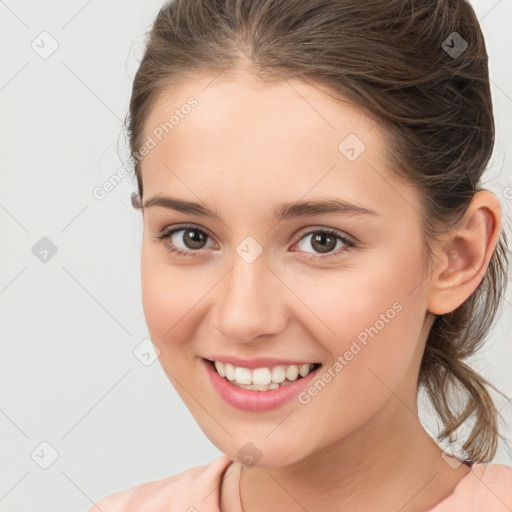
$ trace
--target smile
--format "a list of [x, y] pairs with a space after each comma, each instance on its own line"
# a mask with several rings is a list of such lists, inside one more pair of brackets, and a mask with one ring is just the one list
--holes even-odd
[[255, 412], [263, 412], [278, 408], [297, 397], [314, 379], [322, 365], [318, 363], [303, 363], [299, 365], [278, 365], [266, 367], [258, 367], [251, 369], [216, 360], [202, 359], [208, 377], [213, 387], [224, 401], [231, 406], [244, 411]]
[[287, 366], [281, 365], [276, 365], [272, 367], [261, 367], [252, 369], [218, 361], [210, 361], [220, 376], [226, 379], [236, 386], [246, 389], [264, 391], [275, 389], [279, 387], [287, 385], [306, 376], [312, 371], [319, 367], [320, 363], [306, 363], [299, 365], [292, 364]]

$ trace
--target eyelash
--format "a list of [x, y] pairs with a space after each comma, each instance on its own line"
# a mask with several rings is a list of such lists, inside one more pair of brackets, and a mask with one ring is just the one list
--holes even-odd
[[[329, 235], [341, 240], [346, 247], [333, 252], [318, 256], [306, 256], [307, 259], [314, 261], [323, 261], [330, 258], [339, 256], [343, 253], [347, 253], [358, 247], [357, 244], [350, 239], [342, 235], [338, 231], [331, 229], [316, 229], [304, 233], [300, 236], [299, 241], [308, 236], [317, 233], [321, 233]], [[183, 225], [164, 232], [155, 237], [163, 243], [165, 248], [168, 252], [180, 257], [193, 257], [190, 253], [200, 252], [200, 250], [184, 250], [166, 242], [173, 234], [180, 231], [193, 230], [199, 231], [206, 235], [211, 239], [210, 235], [205, 231], [193, 225]]]

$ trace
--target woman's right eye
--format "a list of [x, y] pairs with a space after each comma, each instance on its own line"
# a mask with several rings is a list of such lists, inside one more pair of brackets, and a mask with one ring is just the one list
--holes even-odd
[[[210, 237], [205, 231], [193, 226], [183, 226], [174, 228], [155, 237], [162, 241], [167, 251], [173, 254], [183, 257], [191, 256], [192, 253], [204, 248], [203, 241]], [[182, 248], [176, 243], [180, 241], [186, 246]], [[182, 235], [174, 237], [175, 233], [184, 232]], [[201, 247], [197, 247], [198, 244]]]

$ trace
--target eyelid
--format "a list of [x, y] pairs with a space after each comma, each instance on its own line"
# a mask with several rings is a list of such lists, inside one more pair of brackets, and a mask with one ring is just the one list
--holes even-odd
[[318, 231], [323, 232], [331, 232], [335, 234], [341, 238], [341, 239], [345, 239], [349, 242], [355, 244], [359, 242], [352, 236], [345, 232], [338, 229], [325, 226], [314, 225], [312, 226], [307, 226], [306, 228], [302, 228], [295, 236], [299, 237], [299, 241], [304, 235], [311, 234]]
[[179, 225], [174, 225], [167, 227], [160, 231], [159, 235], [155, 235], [155, 238], [160, 239], [164, 239], [172, 233], [182, 230], [191, 229], [196, 229], [205, 233], [209, 238], [214, 239], [214, 238], [207, 229], [199, 225], [195, 224], [177, 224]]

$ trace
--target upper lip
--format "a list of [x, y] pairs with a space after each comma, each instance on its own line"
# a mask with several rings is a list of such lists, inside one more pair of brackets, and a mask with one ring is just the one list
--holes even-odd
[[313, 361], [308, 361], [288, 360], [266, 357], [260, 357], [251, 359], [247, 359], [231, 356], [214, 355], [204, 359], [212, 361], [219, 361], [225, 363], [229, 363], [236, 367], [242, 367], [250, 369], [254, 369], [264, 367], [272, 367], [280, 365], [284, 366], [308, 364], [316, 363]]

